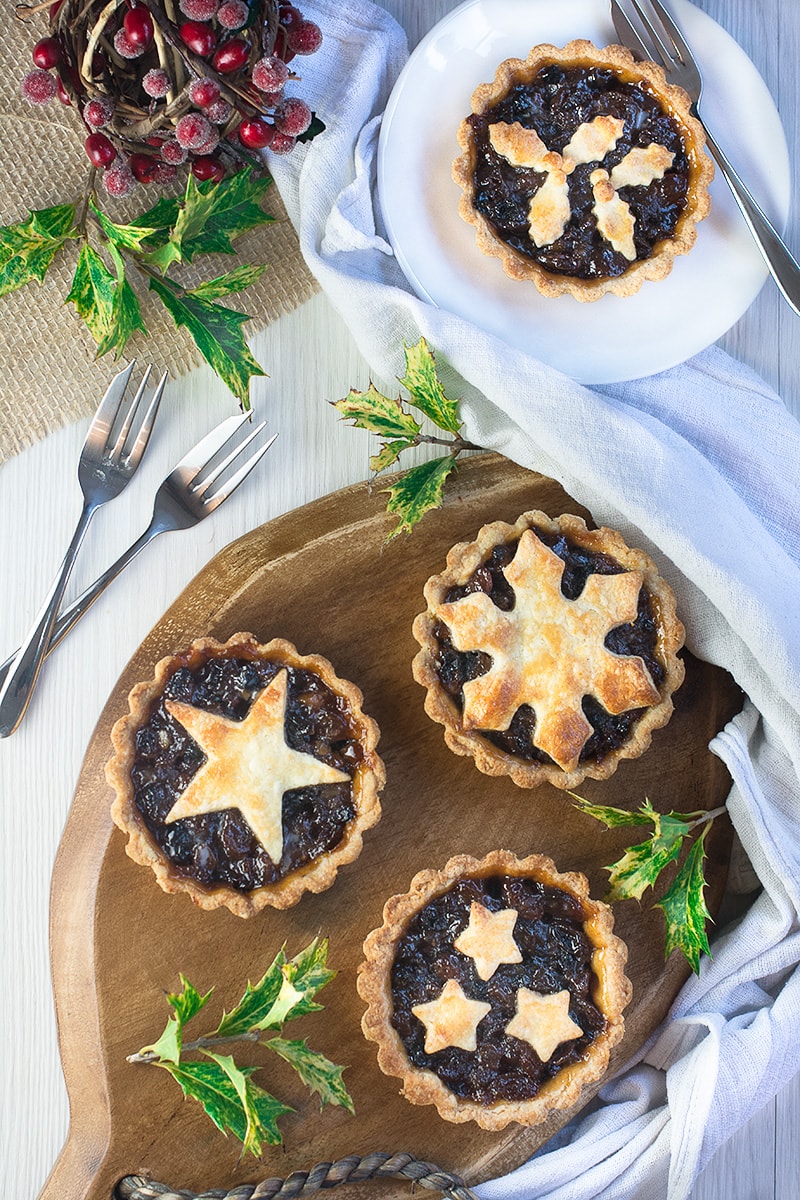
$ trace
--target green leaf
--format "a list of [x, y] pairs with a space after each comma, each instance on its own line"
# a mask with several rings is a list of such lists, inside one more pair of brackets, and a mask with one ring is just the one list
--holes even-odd
[[80, 236], [74, 228], [76, 205], [57, 205], [43, 210], [32, 210], [25, 221], [12, 225], [0, 226], [0, 296], [6, 295], [33, 280], [41, 283], [56, 254], [67, 241]]
[[388, 438], [414, 439], [422, 428], [412, 415], [403, 409], [399, 400], [390, 399], [380, 392], [370, 383], [368, 390], [364, 392], [352, 389], [347, 397], [335, 402], [333, 406], [348, 420], [352, 420], [355, 427], [367, 430]]
[[284, 979], [283, 970], [286, 960], [284, 951], [280, 950], [260, 981], [254, 986], [248, 981], [244, 994], [238, 1004], [230, 1013], [225, 1012], [215, 1034], [227, 1037], [265, 1028], [265, 1024], [280, 993]]
[[117, 358], [123, 352], [131, 335], [136, 331], [146, 332], [138, 300], [125, 276], [125, 265], [119, 253], [112, 244], [109, 248], [117, 273], [111, 272], [97, 253], [87, 242], [81, 248], [67, 303], [73, 302], [97, 344], [97, 358], [115, 349]]
[[292, 1009], [291, 1017], [296, 1018], [319, 1010], [322, 1006], [314, 1002], [314, 998], [337, 974], [327, 966], [328, 940], [315, 938], [309, 945], [286, 964], [285, 975], [296, 990], [302, 993], [302, 1000]]
[[709, 955], [710, 951], [706, 931], [706, 921], [710, 919], [704, 896], [705, 881], [703, 864], [705, 856], [705, 839], [711, 824], [707, 824], [693, 844], [683, 865], [678, 872], [671, 886], [656, 906], [663, 910], [666, 920], [666, 958], [676, 948], [681, 950], [695, 973], [699, 973], [699, 961], [701, 953]]
[[312, 140], [326, 129], [325, 123], [319, 118], [315, 112], [312, 112], [312, 118], [308, 128], [303, 134], [298, 135], [297, 140], [298, 143], [305, 143]]
[[[214, 1123], [224, 1133], [232, 1132], [243, 1144], [244, 1149], [251, 1149], [254, 1154], [260, 1153], [260, 1140], [279, 1145], [282, 1139], [276, 1122], [279, 1117], [293, 1110], [276, 1099], [253, 1083], [249, 1077], [256, 1068], [233, 1068], [246, 1079], [246, 1098], [244, 1102], [228, 1071], [217, 1061], [210, 1062], [158, 1063], [176, 1079], [186, 1096], [197, 1100]], [[256, 1137], [250, 1136], [248, 1146], [248, 1133], [255, 1126]]]
[[205, 1050], [205, 1054], [220, 1067], [231, 1083], [239, 1099], [245, 1119], [245, 1134], [235, 1133], [243, 1143], [242, 1154], [249, 1152], [256, 1158], [260, 1155], [263, 1142], [278, 1144], [283, 1140], [276, 1119], [293, 1110], [249, 1080], [254, 1068], [238, 1068], [232, 1057]]
[[201, 995], [198, 990], [180, 973], [183, 989], [181, 993], [167, 994], [167, 999], [181, 1025], [185, 1024], [197, 1014], [207, 1003], [214, 989], [210, 989], [205, 995]]
[[171, 314], [177, 325], [186, 327], [206, 361], [240, 401], [245, 409], [249, 408], [249, 386], [252, 376], [265, 376], [265, 372], [252, 355], [242, 333], [241, 326], [251, 318], [247, 315], [187, 293], [180, 296], [176, 287], [168, 281], [151, 278], [149, 286], [157, 294]]
[[183, 1027], [204, 1007], [212, 993], [212, 988], [203, 997], [181, 973], [182, 992], [173, 994], [169, 992], [166, 997], [175, 1015], [169, 1018], [164, 1031], [157, 1042], [140, 1050], [140, 1054], [153, 1054], [160, 1058], [177, 1064], [181, 1056]]
[[144, 243], [157, 232], [171, 229], [177, 219], [180, 209], [178, 200], [166, 200], [162, 198], [154, 208], [143, 214], [130, 224], [122, 225], [114, 223], [100, 210], [93, 205], [89, 205], [109, 241], [118, 248], [139, 251]]
[[380, 452], [376, 455], [371, 456], [369, 461], [370, 469], [377, 474], [394, 464], [404, 450], [412, 447], [416, 444], [414, 440], [399, 439], [384, 443]]
[[683, 841], [689, 831], [689, 822], [674, 814], [659, 814], [650, 808], [650, 817], [654, 826], [654, 833], [642, 842], [627, 849], [622, 857], [608, 868], [611, 886], [609, 900], [633, 898], [639, 899], [647, 888], [653, 886], [660, 872], [679, 855]]
[[600, 821], [609, 828], [630, 825], [637, 825], [650, 824], [652, 820], [651, 811], [648, 807], [649, 801], [645, 800], [639, 811], [632, 811], [611, 807], [591, 804], [574, 792], [567, 792], [577, 802], [576, 806], [582, 811]]
[[182, 1044], [182, 1023], [173, 1017], [169, 1017], [164, 1031], [159, 1039], [151, 1045], [143, 1047], [139, 1050], [139, 1055], [153, 1054], [159, 1059], [177, 1064], [180, 1059]]
[[444, 484], [450, 473], [457, 469], [456, 459], [450, 454], [410, 469], [394, 484], [386, 490], [390, 496], [386, 511], [397, 513], [401, 520], [389, 536], [389, 541], [403, 531], [408, 532], [429, 511], [441, 506]]
[[303, 1082], [312, 1092], [319, 1095], [321, 1109], [327, 1103], [343, 1107], [353, 1115], [355, 1111], [353, 1101], [342, 1080], [343, 1067], [338, 1066], [321, 1054], [308, 1048], [305, 1040], [286, 1040], [275, 1037], [267, 1040], [264, 1044], [293, 1067]]
[[221, 276], [203, 283], [196, 287], [191, 289], [188, 294], [204, 299], [211, 300], [239, 292], [258, 280], [268, 269], [266, 265], [242, 265]]
[[415, 347], [405, 347], [406, 375], [400, 381], [410, 394], [411, 402], [440, 428], [455, 434], [459, 432], [461, 424], [458, 414], [457, 403], [448, 399], [436, 374], [434, 354], [428, 349], [425, 339], [421, 338]]

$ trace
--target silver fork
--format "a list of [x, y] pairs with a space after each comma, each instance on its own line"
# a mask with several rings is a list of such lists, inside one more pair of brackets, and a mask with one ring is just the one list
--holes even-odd
[[144, 402], [145, 390], [152, 368], [148, 366], [134, 396], [125, 398], [135, 363], [135, 359], [112, 379], [91, 423], [78, 465], [78, 478], [83, 497], [82, 510], [64, 559], [30, 631], [17, 653], [0, 689], [0, 737], [9, 736], [18, 726], [28, 705], [47, 651], [48, 644], [71, 570], [89, 524], [97, 509], [121, 493], [135, 473], [147, 447], [167, 378], [163, 375], [148, 402]]
[[[163, 481], [156, 494], [152, 518], [146, 530], [108, 569], [68, 607], [57, 617], [46, 651], [47, 655], [57, 646], [109, 585], [149, 542], [163, 532], [190, 528], [205, 518], [230, 496], [249, 474], [276, 439], [274, 435], [237, 466], [235, 472], [224, 479], [220, 477], [235, 465], [244, 451], [264, 428], [267, 422], [262, 421], [243, 439], [234, 439], [249, 413], [226, 419], [188, 452]], [[0, 665], [0, 687], [14, 659], [13, 655]], [[219, 462], [219, 455], [232, 443], [232, 447]]]
[[[685, 89], [693, 102], [695, 114], [703, 125], [708, 145], [782, 294], [794, 311], [800, 314], [800, 266], [776, 230], [754, 198], [708, 129], [699, 109], [703, 86], [702, 76], [695, 58], [674, 19], [659, 0], [611, 0], [611, 17], [620, 40], [635, 54], [644, 59], [661, 62], [669, 80]], [[642, 36], [637, 19], [647, 39]]]

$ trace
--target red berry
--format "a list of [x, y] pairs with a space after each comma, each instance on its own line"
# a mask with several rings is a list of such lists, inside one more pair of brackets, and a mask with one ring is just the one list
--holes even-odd
[[195, 112], [184, 115], [177, 123], [175, 131], [177, 142], [186, 149], [195, 150], [206, 144], [217, 132], [205, 116]]
[[177, 167], [163, 163], [158, 163], [156, 167], [155, 180], [160, 184], [167, 184], [173, 182], [177, 176]]
[[242, 38], [236, 38], [225, 43], [218, 48], [212, 59], [212, 66], [221, 74], [231, 73], [240, 69], [247, 63], [250, 51], [250, 44]]
[[291, 50], [300, 55], [309, 55], [315, 53], [319, 48], [322, 42], [322, 34], [318, 25], [311, 21], [303, 20], [300, 24], [288, 31], [289, 43]]
[[205, 142], [194, 148], [194, 153], [201, 157], [209, 156], [218, 148], [220, 139], [218, 131], [215, 128], [211, 137]]
[[192, 21], [186, 21], [180, 27], [179, 31], [181, 39], [188, 48], [200, 57], [206, 57], [211, 54], [215, 44], [215, 35], [213, 29], [208, 25]]
[[218, 182], [225, 176], [225, 169], [219, 160], [211, 157], [201, 157], [194, 160], [191, 167], [192, 174], [199, 182], [211, 180]]
[[56, 83], [57, 87], [57, 95], [60, 102], [66, 106], [72, 106], [72, 100], [63, 83], [60, 77], [57, 77]]
[[172, 85], [170, 77], [163, 69], [155, 68], [148, 71], [144, 76], [142, 80], [142, 87], [146, 94], [152, 98], [159, 99], [165, 97], [170, 90]]
[[284, 61], [276, 55], [270, 55], [262, 58], [254, 65], [252, 72], [252, 82], [261, 92], [276, 92], [282, 89], [289, 77], [289, 71]]
[[108, 194], [117, 198], [122, 198], [130, 194], [136, 188], [136, 180], [129, 166], [124, 161], [119, 161], [104, 172], [101, 178], [102, 185]]
[[287, 30], [281, 26], [279, 26], [273, 53], [279, 57], [286, 63], [290, 62], [295, 56], [295, 52], [291, 48], [289, 42], [289, 36]]
[[158, 161], [154, 156], [136, 153], [130, 156], [129, 161], [129, 166], [136, 180], [142, 183], [149, 183], [154, 181], [157, 176]]
[[243, 145], [252, 149], [260, 149], [269, 146], [275, 131], [274, 126], [266, 122], [261, 117], [243, 119], [238, 128], [238, 136]]
[[89, 101], [85, 106], [83, 112], [84, 119], [88, 125], [94, 129], [100, 129], [107, 125], [112, 120], [114, 113], [114, 107], [112, 101], [106, 97], [98, 97]]
[[221, 125], [226, 124], [231, 117], [232, 113], [232, 106], [226, 101], [220, 98], [210, 105], [205, 110], [205, 114], [210, 121], [216, 125]]
[[186, 17], [196, 21], [202, 22], [211, 20], [216, 13], [219, 6], [219, 0], [179, 0], [179, 7], [181, 11]]
[[124, 31], [129, 41], [133, 45], [146, 49], [153, 40], [154, 32], [153, 19], [148, 9], [142, 5], [137, 5], [126, 13], [123, 20]]
[[219, 25], [224, 28], [233, 30], [238, 29], [245, 25], [249, 14], [248, 5], [241, 0], [224, 0], [216, 14]]
[[287, 31], [295, 27], [301, 23], [303, 19], [301, 11], [295, 6], [291, 4], [281, 4], [279, 12], [279, 22]]
[[270, 145], [270, 149], [273, 153], [282, 155], [290, 153], [294, 148], [296, 141], [295, 137], [276, 131], [273, 137]]
[[51, 101], [57, 95], [57, 84], [53, 75], [46, 71], [39, 68], [35, 68], [24, 76], [20, 85], [21, 95], [29, 104], [42, 105]]
[[207, 78], [199, 78], [192, 81], [189, 88], [189, 97], [193, 105], [199, 108], [206, 108], [213, 104], [220, 96], [219, 87], [215, 81]]
[[109, 139], [102, 133], [96, 132], [89, 135], [85, 141], [85, 149], [88, 157], [94, 166], [101, 168], [107, 168], [117, 156], [117, 151]]
[[49, 19], [51, 23], [55, 18], [58, 12], [61, 7], [63, 0], [55, 0], [55, 2], [50, 5], [49, 12]]
[[175, 139], [171, 138], [163, 143], [161, 147], [161, 156], [164, 162], [171, 165], [179, 165], [186, 161], [187, 155], [186, 149]]
[[140, 57], [144, 52], [146, 48], [142, 45], [137, 45], [130, 41], [123, 26], [115, 33], [113, 41], [114, 48], [121, 57], [128, 60], [132, 60]]
[[282, 133], [291, 136], [298, 136], [306, 132], [312, 120], [312, 113], [307, 103], [299, 97], [288, 97], [275, 110], [274, 117], [276, 128]]
[[32, 53], [33, 62], [38, 67], [45, 70], [53, 68], [61, 59], [61, 45], [56, 37], [47, 37], [39, 40], [34, 47]]

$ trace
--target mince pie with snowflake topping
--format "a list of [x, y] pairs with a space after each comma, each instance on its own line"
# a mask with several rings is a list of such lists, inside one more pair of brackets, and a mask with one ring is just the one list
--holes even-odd
[[361, 1024], [367, 1038], [378, 1043], [380, 1070], [403, 1080], [403, 1094], [414, 1104], [434, 1104], [445, 1119], [458, 1123], [474, 1119], [484, 1129], [500, 1130], [511, 1122], [535, 1125], [554, 1109], [564, 1109], [576, 1102], [584, 1085], [600, 1078], [608, 1065], [610, 1050], [624, 1035], [623, 1011], [632, 992], [624, 971], [628, 950], [614, 934], [611, 908], [590, 898], [587, 880], [582, 874], [559, 874], [551, 859], [537, 854], [521, 859], [506, 851], [495, 851], [481, 860], [457, 855], [441, 871], [425, 870], [414, 877], [408, 893], [392, 897], [385, 905], [383, 926], [367, 937], [357, 987], [368, 1007]]
[[166, 892], [186, 891], [202, 909], [224, 905], [239, 916], [249, 916], [265, 907], [288, 908], [306, 891], [319, 892], [332, 885], [339, 867], [360, 854], [363, 832], [380, 820], [379, 794], [386, 776], [377, 752], [378, 725], [362, 712], [360, 689], [336, 676], [330, 662], [319, 656], [304, 656], [282, 638], [262, 646], [251, 634], [237, 633], [223, 644], [213, 639], [196, 639], [186, 651], [160, 660], [153, 679], [135, 686], [129, 696], [130, 713], [116, 723], [111, 733], [116, 752], [105, 771], [117, 795], [111, 812], [117, 825], [130, 835], [126, 851], [135, 861], [151, 867]]
[[414, 622], [414, 635], [422, 647], [413, 662], [414, 677], [427, 688], [426, 712], [445, 727], [446, 742], [455, 753], [474, 756], [477, 767], [489, 775], [509, 775], [518, 786], [530, 787], [546, 781], [562, 788], [574, 788], [584, 777], [608, 778], [622, 759], [638, 757], [650, 743], [652, 731], [666, 724], [673, 710], [672, 694], [685, 677], [679, 654], [685, 631], [677, 617], [673, 593], [647, 554], [628, 547], [619, 533], [605, 528], [590, 530], [581, 518], [568, 514], [552, 519], [540, 511], [524, 513], [513, 526], [501, 521], [483, 527], [475, 541], [451, 548], [444, 572], [429, 579], [424, 590], [429, 609]]
[[568, 292], [580, 300], [594, 300], [609, 290], [625, 296], [638, 290], [644, 280], [662, 278], [671, 271], [674, 256], [688, 252], [695, 240], [697, 223], [709, 210], [708, 185], [714, 173], [702, 128], [692, 114], [690, 97], [681, 89], [667, 83], [663, 70], [651, 62], [637, 62], [621, 45], [599, 49], [586, 41], [573, 41], [562, 49], [547, 44], [532, 48], [526, 60], [509, 59], [499, 65], [493, 83], [480, 85], [472, 96], [472, 114], [463, 121], [458, 134], [463, 153], [453, 164], [453, 177], [463, 190], [458, 212], [475, 227], [480, 251], [499, 258], [510, 278], [532, 280], [541, 293], [552, 296]]

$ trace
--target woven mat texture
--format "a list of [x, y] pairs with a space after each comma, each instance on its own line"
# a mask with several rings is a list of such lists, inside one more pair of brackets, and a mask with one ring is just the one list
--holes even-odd
[[[93, 412], [115, 367], [111, 356], [95, 361], [95, 344], [72, 306], [65, 304], [80, 247], [78, 241], [69, 243], [54, 259], [41, 287], [35, 281], [0, 299], [0, 462], [66, 424]], [[31, 48], [48, 30], [44, 13], [19, 21], [8, 1], [2, 5], [3, 31], [0, 35], [0, 225], [24, 220], [30, 209], [71, 202], [84, 194], [91, 169], [82, 147], [86, 132], [77, 112], [56, 100], [43, 107], [29, 106], [19, 95], [19, 80], [32, 67]], [[231, 301], [253, 319], [245, 329], [247, 337], [308, 299], [319, 287], [303, 262], [294, 230], [287, 217], [276, 188], [270, 188], [263, 207], [276, 218], [274, 223], [245, 235], [237, 242], [238, 256], [200, 259], [198, 273], [180, 279], [209, 278], [241, 262], [266, 263], [269, 268], [258, 282]], [[134, 335], [124, 354], [169, 370], [174, 378], [203, 361], [188, 334], [175, 328], [162, 306], [135, 280], [149, 337]], [[159, 196], [153, 185], [141, 187], [125, 203], [110, 199], [100, 190], [101, 206], [113, 221], [128, 220], [154, 203]], [[231, 412], [238, 404], [231, 394]]]

